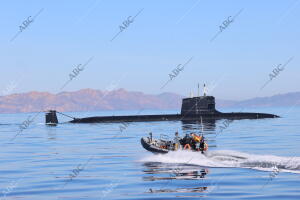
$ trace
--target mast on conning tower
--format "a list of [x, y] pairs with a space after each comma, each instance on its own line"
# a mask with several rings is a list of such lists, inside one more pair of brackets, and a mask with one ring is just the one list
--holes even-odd
[[203, 91], [205, 97], [206, 95], [206, 86], [204, 82], [204, 84], [203, 88], [204, 86]]

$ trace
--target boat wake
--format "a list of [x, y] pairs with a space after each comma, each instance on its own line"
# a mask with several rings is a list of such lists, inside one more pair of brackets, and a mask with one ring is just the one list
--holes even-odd
[[146, 157], [140, 161], [145, 162], [174, 163], [179, 164], [196, 165], [204, 167], [216, 167], [239, 168], [249, 168], [264, 171], [272, 171], [277, 168], [281, 172], [300, 173], [300, 157], [282, 157], [271, 155], [259, 155], [244, 153], [236, 151], [226, 150], [220, 150], [218, 151], [213, 151], [209, 152], [205, 155], [197, 152], [183, 151], [170, 152], [166, 154], [156, 154]]

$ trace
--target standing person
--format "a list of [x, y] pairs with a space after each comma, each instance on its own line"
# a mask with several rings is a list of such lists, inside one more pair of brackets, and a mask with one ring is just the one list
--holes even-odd
[[200, 149], [201, 153], [205, 153], [203, 152], [208, 150], [208, 146], [204, 139], [204, 136], [202, 136], [200, 142], [200, 146], [199, 151]]
[[178, 131], [175, 132], [174, 143], [174, 149], [177, 150], [178, 150], [178, 149], [180, 146], [180, 142], [181, 138], [179, 136]]

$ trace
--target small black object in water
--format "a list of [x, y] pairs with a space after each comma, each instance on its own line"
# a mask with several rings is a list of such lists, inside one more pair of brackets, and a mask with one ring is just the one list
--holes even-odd
[[54, 110], [51, 110], [47, 111], [45, 116], [46, 118], [46, 124], [50, 125], [54, 125], [58, 123], [58, 120], [56, 115], [56, 111]]

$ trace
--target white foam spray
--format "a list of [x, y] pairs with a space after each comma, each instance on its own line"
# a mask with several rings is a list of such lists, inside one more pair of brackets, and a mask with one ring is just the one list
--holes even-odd
[[198, 152], [184, 151], [180, 151], [170, 152], [166, 154], [154, 154], [146, 157], [141, 160], [143, 162], [151, 162], [170, 163], [183, 164], [196, 165], [205, 167], [242, 168], [248, 168], [265, 171], [272, 171], [275, 166], [282, 172], [300, 173], [300, 157], [283, 157], [271, 155], [260, 155], [244, 153], [236, 151], [226, 150], [221, 150], [217, 151], [213, 151], [209, 152], [205, 155]]

